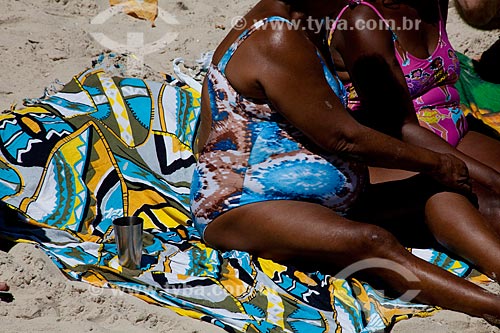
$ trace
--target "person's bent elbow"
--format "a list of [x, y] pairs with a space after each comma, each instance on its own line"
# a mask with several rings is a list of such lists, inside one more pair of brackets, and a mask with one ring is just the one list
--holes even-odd
[[340, 130], [330, 132], [327, 138], [326, 137], [324, 148], [328, 151], [332, 153], [339, 154], [349, 154], [353, 153], [356, 149], [355, 150], [356, 144], [356, 138], [358, 135], [356, 131], [351, 129], [346, 129]]

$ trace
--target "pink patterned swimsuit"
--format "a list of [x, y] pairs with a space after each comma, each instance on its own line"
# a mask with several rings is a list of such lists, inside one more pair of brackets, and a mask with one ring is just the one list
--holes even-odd
[[[445, 27], [445, 22], [441, 19], [439, 23], [439, 39], [435, 50], [426, 60], [414, 56], [405, 50], [399, 42], [397, 36], [391, 28], [389, 23], [372, 4], [362, 1], [355, 1], [355, 4], [370, 6], [384, 22], [392, 33], [395, 49], [396, 57], [404, 74], [410, 94], [413, 100], [414, 107], [421, 126], [429, 129], [444, 139], [451, 145], [456, 146], [467, 131], [468, 127], [465, 116], [459, 106], [460, 100], [459, 94], [454, 85], [457, 81], [460, 73], [459, 61], [449, 41]], [[345, 87], [349, 94], [349, 108], [354, 111], [363, 108], [351, 82]], [[331, 37], [341, 16], [349, 6], [346, 6], [340, 13], [331, 29]]]

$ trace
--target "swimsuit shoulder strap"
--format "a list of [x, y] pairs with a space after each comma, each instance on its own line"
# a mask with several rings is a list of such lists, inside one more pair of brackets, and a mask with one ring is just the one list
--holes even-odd
[[217, 66], [222, 73], [224, 73], [228, 63], [238, 48], [250, 35], [269, 22], [283, 22], [287, 24], [294, 25], [290, 21], [282, 17], [278, 16], [272, 16], [267, 18], [260, 20], [256, 22], [250, 27], [240, 34], [240, 35], [227, 50], [219, 62]]
[[438, 0], [439, 18], [439, 41], [441, 41], [443, 37], [443, 32], [446, 36], [446, 23], [444, 19], [443, 18], [441, 6]]
[[396, 41], [397, 39], [397, 35], [396, 35], [391, 27], [390, 23], [387, 21], [376, 7], [370, 3], [360, 0], [349, 0], [347, 5], [341, 10], [339, 14], [336, 18], [334, 22], [330, 31], [328, 41], [330, 45], [333, 37], [333, 35], [336, 30], [341, 17], [345, 12], [347, 9], [351, 8], [351, 9], [359, 5], [364, 5], [370, 7], [379, 17], [384, 23], [389, 31], [392, 33], [393, 40]]

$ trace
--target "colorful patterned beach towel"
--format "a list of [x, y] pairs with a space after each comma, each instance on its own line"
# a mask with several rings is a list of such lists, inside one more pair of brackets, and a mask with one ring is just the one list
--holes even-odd
[[[15, 210], [17, 217], [0, 220], [0, 235], [15, 241], [29, 241], [37, 244], [69, 278], [105, 288], [117, 288], [128, 292], [148, 302], [169, 308], [181, 315], [188, 316], [212, 323], [229, 332], [378, 332], [404, 318], [429, 315], [436, 310], [432, 307], [390, 299], [364, 282], [353, 279], [344, 280], [317, 272], [306, 272], [236, 251], [222, 253], [205, 246], [190, 221], [189, 190], [195, 159], [192, 150], [200, 108], [200, 95], [194, 89], [134, 78], [109, 77], [103, 70], [89, 70], [77, 76], [59, 92], [47, 98], [33, 101], [24, 109], [3, 112], [0, 116], [0, 199], [4, 209]], [[122, 269], [118, 263], [111, 220], [122, 215], [137, 215], [145, 219], [144, 247], [141, 270]], [[412, 250], [415, 254], [461, 276], [471, 276], [473, 272], [468, 265], [433, 250]]]
[[461, 72], [460, 78], [456, 86], [460, 93], [461, 107], [464, 111], [466, 115], [471, 115], [490, 127], [495, 130], [498, 135], [500, 135], [500, 85], [483, 80], [475, 70], [473, 60], [462, 54], [457, 53], [460, 62]]

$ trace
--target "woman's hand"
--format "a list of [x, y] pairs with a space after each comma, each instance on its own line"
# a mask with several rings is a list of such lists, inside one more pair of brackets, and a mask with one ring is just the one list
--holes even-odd
[[470, 177], [476, 182], [493, 193], [497, 194], [500, 200], [500, 173], [494, 169], [478, 160], [467, 155], [452, 146], [444, 140], [430, 131], [422, 127], [418, 124], [418, 120], [412, 120], [409, 118], [407, 123], [403, 127], [402, 131], [403, 137], [403, 141], [423, 147], [425, 147], [436, 152], [444, 154], [452, 154], [459, 159], [466, 163]]
[[442, 184], [468, 196], [472, 193], [472, 182], [466, 164], [461, 160], [451, 154], [440, 154], [440, 163], [436, 170], [430, 173], [433, 178]]

